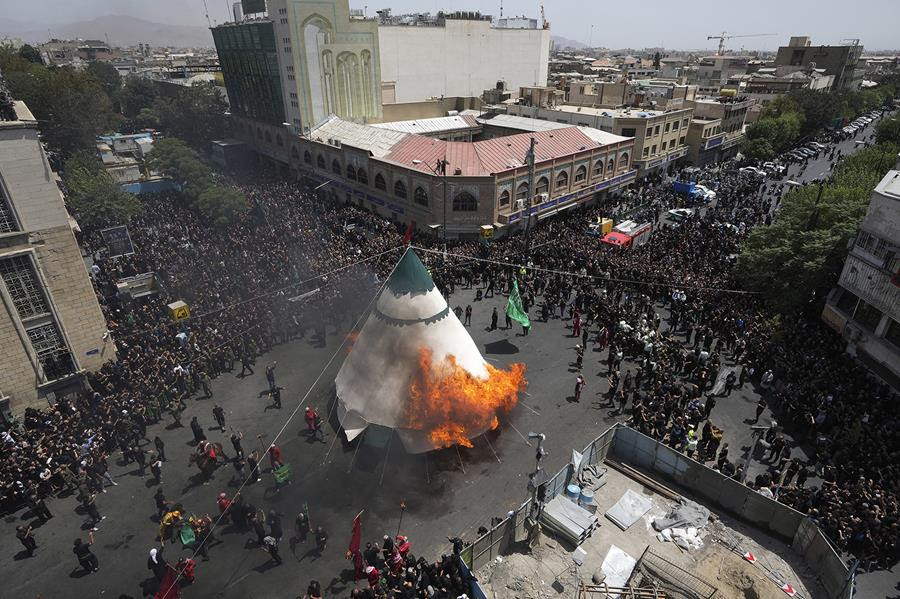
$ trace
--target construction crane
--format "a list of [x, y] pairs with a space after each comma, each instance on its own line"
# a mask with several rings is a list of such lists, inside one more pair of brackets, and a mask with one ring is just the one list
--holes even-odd
[[718, 50], [716, 55], [720, 56], [724, 54], [725, 39], [752, 37], [769, 36], [778, 35], [774, 33], [758, 34], [730, 35], [727, 35], [727, 32], [722, 31], [721, 35], [715, 35], [706, 37], [708, 40], [717, 39], [719, 40]]

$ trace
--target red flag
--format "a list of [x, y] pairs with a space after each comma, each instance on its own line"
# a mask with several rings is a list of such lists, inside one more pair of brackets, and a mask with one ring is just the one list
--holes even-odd
[[364, 577], [364, 560], [360, 550], [361, 542], [361, 517], [362, 511], [354, 518], [352, 530], [351, 538], [346, 555], [346, 559], [352, 559], [354, 563], [355, 581]]
[[408, 223], [406, 231], [405, 234], [403, 238], [403, 242], [404, 244], [408, 244], [411, 242], [412, 238], [413, 231], [413, 227], [412, 223]]
[[791, 597], [794, 597], [796, 594], [796, 590], [789, 583], [785, 583], [781, 588], [783, 591]]
[[169, 566], [156, 594], [155, 595], [155, 599], [178, 599], [181, 597], [179, 581], [178, 580], [178, 573], [173, 567]]
[[751, 563], [755, 563], [756, 562], [756, 558], [754, 554], [753, 553], [748, 551], [744, 554], [743, 555], [744, 559]]

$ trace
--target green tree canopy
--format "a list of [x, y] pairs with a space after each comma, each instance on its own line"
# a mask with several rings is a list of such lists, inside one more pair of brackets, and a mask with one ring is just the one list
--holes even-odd
[[116, 95], [116, 100], [118, 104], [120, 112], [127, 118], [134, 118], [143, 109], [152, 107], [159, 94], [156, 84], [151, 80], [135, 76], [130, 76], [124, 79], [124, 83]]
[[221, 139], [224, 135], [225, 114], [227, 105], [219, 90], [211, 84], [202, 83], [180, 90], [174, 98], [158, 98], [153, 107], [155, 112], [159, 115], [161, 127], [168, 135], [176, 135], [198, 150], [206, 152], [212, 139]]
[[202, 213], [207, 217], [212, 224], [222, 227], [234, 224], [238, 218], [247, 212], [249, 208], [246, 199], [242, 193], [231, 187], [214, 185], [200, 193], [197, 204]]
[[96, 81], [101, 85], [108, 96], [112, 98], [119, 89], [121, 85], [121, 77], [115, 67], [106, 62], [93, 61], [88, 64], [86, 68], [87, 73], [93, 76]]
[[895, 117], [884, 120], [878, 124], [876, 132], [877, 137], [876, 138], [879, 143], [889, 143], [900, 144], [900, 117]]
[[171, 178], [180, 188], [183, 194], [192, 202], [196, 201], [202, 192], [212, 186], [212, 174], [209, 168], [201, 162], [196, 152], [181, 140], [174, 138], [167, 138], [155, 141], [153, 148], [148, 157], [148, 166], [153, 169]]
[[88, 230], [118, 224], [125, 224], [141, 210], [141, 205], [134, 195], [123, 191], [121, 188], [103, 168], [95, 155], [87, 150], [76, 151], [65, 163], [64, 182], [67, 190], [66, 203], [78, 222]]
[[42, 65], [43, 63], [40, 52], [34, 47], [28, 44], [25, 44], [19, 48], [18, 55], [23, 59], [34, 64]]

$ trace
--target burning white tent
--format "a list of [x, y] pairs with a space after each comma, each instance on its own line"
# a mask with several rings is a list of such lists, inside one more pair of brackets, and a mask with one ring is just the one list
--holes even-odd
[[353, 440], [371, 423], [395, 429], [409, 453], [420, 453], [456, 443], [469, 444], [468, 440], [498, 425], [497, 415], [512, 408], [524, 383], [524, 366], [514, 364], [509, 371], [499, 370], [486, 363], [470, 335], [443, 298], [417, 255], [408, 248], [387, 282], [335, 380], [339, 418], [348, 440]]

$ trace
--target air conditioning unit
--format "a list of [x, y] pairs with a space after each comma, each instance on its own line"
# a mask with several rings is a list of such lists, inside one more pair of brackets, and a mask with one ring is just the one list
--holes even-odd
[[537, 203], [543, 203], [549, 200], [549, 194], [547, 193], [542, 193], [538, 195], [538, 199]]
[[525, 201], [524, 199], [516, 199], [516, 206], [517, 210], [521, 210], [524, 209], [524, 205]]

